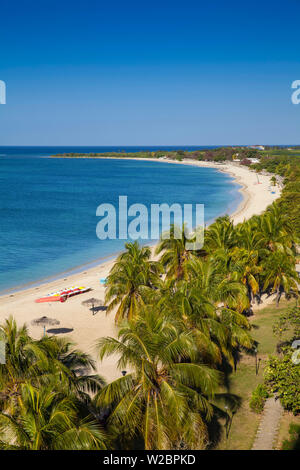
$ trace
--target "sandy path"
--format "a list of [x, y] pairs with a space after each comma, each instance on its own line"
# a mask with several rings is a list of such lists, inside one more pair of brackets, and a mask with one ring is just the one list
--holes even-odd
[[[68, 330], [60, 335], [68, 335], [77, 345], [80, 349], [91, 354], [96, 360], [95, 345], [97, 338], [104, 336], [116, 336], [117, 329], [114, 323], [114, 313], [108, 315], [103, 311], [99, 311], [93, 316], [91, 311], [82, 305], [82, 301], [92, 297], [104, 300], [104, 288], [100, 283], [100, 278], [106, 278], [114, 262], [108, 261], [95, 267], [73, 275], [68, 275], [63, 278], [8, 295], [0, 296], [0, 322], [12, 314], [20, 326], [23, 322], [28, 325], [30, 334], [35, 338], [39, 338], [43, 333], [42, 328], [30, 325], [32, 320], [43, 315], [60, 320], [60, 325], [56, 328], [64, 328]], [[213, 167], [221, 171], [229, 172], [243, 187], [244, 201], [232, 216], [233, 221], [237, 223], [254, 215], [260, 213], [279, 196], [280, 192], [276, 188], [276, 195], [269, 192], [270, 176], [258, 176], [261, 184], [257, 184], [257, 175], [245, 167], [241, 167], [230, 164], [220, 165], [212, 163], [188, 161], [182, 162], [169, 162], [173, 164], [186, 164], [207, 167]], [[40, 304], [34, 303], [35, 299], [49, 293], [71, 285], [89, 286], [94, 290], [69, 299], [64, 303], [56, 302]], [[120, 376], [121, 372], [116, 367], [116, 357], [110, 357], [101, 364], [97, 362], [97, 371], [109, 381]]]
[[284, 411], [279, 399], [276, 400], [275, 396], [267, 399], [265, 404], [263, 413], [252, 449], [253, 450], [274, 450], [275, 439], [277, 436], [280, 424], [281, 417]]

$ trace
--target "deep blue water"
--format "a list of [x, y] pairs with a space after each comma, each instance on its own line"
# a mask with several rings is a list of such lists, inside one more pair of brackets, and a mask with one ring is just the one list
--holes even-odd
[[[172, 165], [165, 163], [123, 160], [76, 159], [50, 159], [48, 155], [64, 151], [88, 152], [115, 150], [118, 148], [92, 147], [57, 147], [53, 148], [39, 147], [0, 147], [0, 215], [1, 219], [0, 240], [0, 291], [44, 279], [116, 253], [123, 249], [124, 240], [99, 240], [96, 235], [96, 226], [100, 219], [96, 215], [96, 209], [100, 203], [111, 203], [118, 207], [118, 195], [128, 195], [128, 205], [135, 203], [143, 203], [149, 208], [152, 203], [205, 204], [205, 221], [209, 222], [219, 215], [233, 211], [241, 201], [242, 197], [238, 190], [239, 186], [227, 175], [214, 170], [181, 165]], [[133, 147], [123, 149], [133, 151]]]

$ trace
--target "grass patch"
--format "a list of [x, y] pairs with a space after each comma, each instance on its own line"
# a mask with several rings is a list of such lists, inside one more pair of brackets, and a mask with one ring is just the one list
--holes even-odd
[[290, 438], [289, 431], [289, 427], [291, 423], [297, 424], [300, 425], [300, 416], [295, 416], [291, 413], [286, 411], [283, 415], [281, 420], [280, 425], [277, 442], [276, 449], [281, 450], [283, 441]]
[[290, 301], [288, 302], [284, 300], [278, 307], [270, 306], [256, 312], [251, 322], [252, 326], [252, 336], [258, 343], [258, 355], [265, 355], [274, 354], [276, 351], [276, 346], [279, 341], [279, 339], [273, 335], [273, 327], [274, 323], [278, 320], [280, 315], [287, 310], [287, 308], [291, 307], [295, 305], [295, 301]]
[[223, 430], [222, 437], [216, 449], [233, 450], [246, 450], [251, 448], [259, 422], [260, 416], [250, 410], [249, 403], [252, 391], [262, 380], [262, 372], [261, 368], [256, 376], [255, 359], [251, 357], [248, 363], [241, 362], [238, 366], [237, 371], [230, 375], [229, 392], [235, 394], [242, 398], [241, 406], [233, 417], [229, 433], [227, 439], [225, 430]]
[[[229, 434], [227, 439], [225, 429], [223, 429], [222, 435], [216, 449], [233, 450], [246, 450], [251, 449], [260, 420], [260, 416], [250, 410], [249, 403], [252, 392], [258, 384], [263, 382], [263, 370], [269, 354], [275, 354], [278, 340], [273, 333], [273, 325], [278, 319], [280, 314], [285, 311], [288, 307], [294, 306], [295, 301], [290, 301], [282, 300], [279, 307], [272, 306], [268, 306], [256, 312], [251, 322], [253, 326], [252, 333], [253, 338], [258, 342], [258, 352], [259, 366], [258, 375], [256, 375], [256, 369], [255, 356], [244, 355], [237, 367], [237, 371], [229, 375], [229, 392], [233, 394], [238, 395], [241, 399], [241, 406], [233, 417]], [[281, 441], [287, 438], [288, 434], [288, 425], [285, 425], [280, 436]]]

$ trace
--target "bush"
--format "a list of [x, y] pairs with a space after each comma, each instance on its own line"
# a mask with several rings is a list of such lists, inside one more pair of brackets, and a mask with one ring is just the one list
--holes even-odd
[[266, 388], [263, 384], [259, 384], [252, 392], [252, 396], [249, 403], [251, 410], [257, 413], [261, 413], [263, 411], [265, 402], [266, 400], [269, 396], [269, 394]]
[[288, 440], [283, 441], [282, 448], [282, 450], [300, 450], [300, 425], [295, 424], [291, 423], [289, 429], [290, 439]]
[[246, 158], [245, 158], [240, 162], [241, 164], [242, 165], [250, 166], [252, 162], [248, 159]]
[[266, 366], [264, 374], [266, 386], [269, 391], [277, 394], [283, 406], [287, 410], [292, 411], [295, 415], [300, 413], [300, 368], [299, 364], [295, 364], [291, 359], [292, 353], [294, 352], [291, 348], [287, 348], [283, 358], [274, 357], [270, 357]]
[[288, 337], [292, 339], [292, 340], [300, 338], [300, 310], [298, 306], [288, 309], [280, 315], [278, 320], [273, 326], [273, 332], [280, 340], [284, 337]]

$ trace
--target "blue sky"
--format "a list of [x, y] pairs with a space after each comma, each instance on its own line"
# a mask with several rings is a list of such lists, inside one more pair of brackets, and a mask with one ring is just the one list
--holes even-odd
[[291, 103], [291, 83], [300, 77], [299, 23], [300, 5], [299, 0], [273, 1], [160, 1], [143, 2], [131, 1], [56, 1], [1, 1], [0, 58], [0, 80], [5, 80], [7, 87], [7, 105], [0, 105], [0, 145], [218, 145], [227, 144], [300, 144], [300, 107]]

